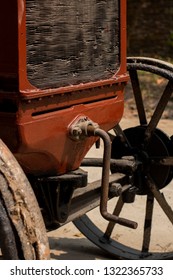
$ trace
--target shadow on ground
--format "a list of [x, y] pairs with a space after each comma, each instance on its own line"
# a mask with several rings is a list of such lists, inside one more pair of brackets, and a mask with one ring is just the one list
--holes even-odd
[[110, 260], [110, 256], [104, 254], [106, 253], [93, 244], [88, 240], [85, 238], [77, 238], [77, 240], [73, 238], [58, 238], [50, 237], [49, 240], [51, 252], [51, 259], [58, 260], [95, 260], [100, 259], [98, 260], [106, 259]]

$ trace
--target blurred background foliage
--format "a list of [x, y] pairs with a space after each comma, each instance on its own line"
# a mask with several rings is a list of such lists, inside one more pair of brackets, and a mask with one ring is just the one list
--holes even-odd
[[[173, 63], [173, 0], [127, 0], [127, 54], [129, 56], [143, 56], [161, 59], [161, 60]], [[141, 71], [138, 72], [145, 110], [148, 118], [151, 117], [156, 107], [156, 105], [162, 94], [166, 86], [168, 81], [161, 77], [153, 74]], [[129, 83], [126, 89], [125, 100], [126, 98], [125, 107], [128, 108], [128, 116], [133, 116], [137, 117], [137, 112], [133, 96], [133, 92]], [[163, 119], [173, 119], [173, 96], [172, 96], [162, 115]]]
[[173, 61], [173, 0], [127, 0], [127, 18], [128, 50], [128, 56], [148, 56]]

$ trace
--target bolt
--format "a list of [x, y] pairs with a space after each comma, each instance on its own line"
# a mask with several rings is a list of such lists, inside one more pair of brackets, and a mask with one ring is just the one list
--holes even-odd
[[112, 183], [110, 189], [110, 193], [115, 196], [120, 196], [122, 192], [122, 187], [120, 183]]
[[80, 136], [82, 134], [82, 130], [78, 127], [76, 127], [72, 129], [72, 135], [75, 136]]

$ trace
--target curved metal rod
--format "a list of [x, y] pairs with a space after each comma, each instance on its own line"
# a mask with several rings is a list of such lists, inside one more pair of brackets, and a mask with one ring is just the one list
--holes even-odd
[[137, 228], [137, 223], [133, 221], [127, 219], [121, 218], [115, 215], [108, 213], [107, 208], [107, 203], [109, 199], [108, 195], [109, 193], [109, 176], [110, 168], [111, 148], [111, 144], [109, 136], [105, 131], [99, 128], [95, 129], [91, 126], [88, 126], [88, 135], [99, 136], [103, 141], [104, 145], [103, 164], [102, 174], [101, 185], [101, 193], [100, 208], [100, 212], [101, 214], [106, 220], [115, 222], [124, 226], [129, 227], [135, 229]]
[[[114, 221], [110, 221], [103, 236], [105, 238], [108, 240], [109, 240], [114, 228], [116, 224]], [[119, 216], [120, 213], [124, 205], [124, 203], [122, 199], [122, 196], [120, 196], [113, 212], [113, 215]]]

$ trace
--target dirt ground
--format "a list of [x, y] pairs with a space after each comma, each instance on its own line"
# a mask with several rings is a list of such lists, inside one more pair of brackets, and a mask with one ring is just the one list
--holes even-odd
[[[51, 258], [58, 260], [98, 260], [108, 260], [112, 258], [111, 256], [106, 254], [100, 249], [83, 236], [75, 226], [71, 222], [57, 230], [48, 233], [50, 243], [51, 253]], [[139, 223], [138, 228], [135, 230], [128, 229], [121, 226], [117, 226], [114, 236], [115, 239], [124, 244], [129, 244], [133, 248], [140, 247], [142, 243], [143, 227], [145, 204], [145, 196], [138, 196], [134, 203], [126, 206], [122, 213], [123, 217], [129, 218]], [[154, 214], [152, 231], [151, 250], [158, 252], [173, 251], [173, 239], [172, 241], [173, 231], [172, 226], [168, 219], [156, 202], [154, 208]], [[124, 128], [134, 126], [138, 124], [138, 120], [134, 117], [129, 117], [127, 113], [121, 122], [121, 126]], [[103, 220], [100, 216], [98, 209], [90, 211], [90, 218], [97, 223], [101, 228], [105, 222]], [[161, 124], [161, 128], [170, 135], [172, 135], [173, 127], [173, 120], [168, 120], [164, 119]], [[164, 194], [172, 206], [173, 204], [173, 183], [170, 183], [164, 190]], [[92, 168], [90, 176], [91, 181], [101, 174]], [[98, 151], [91, 150], [88, 156], [98, 156]]]

